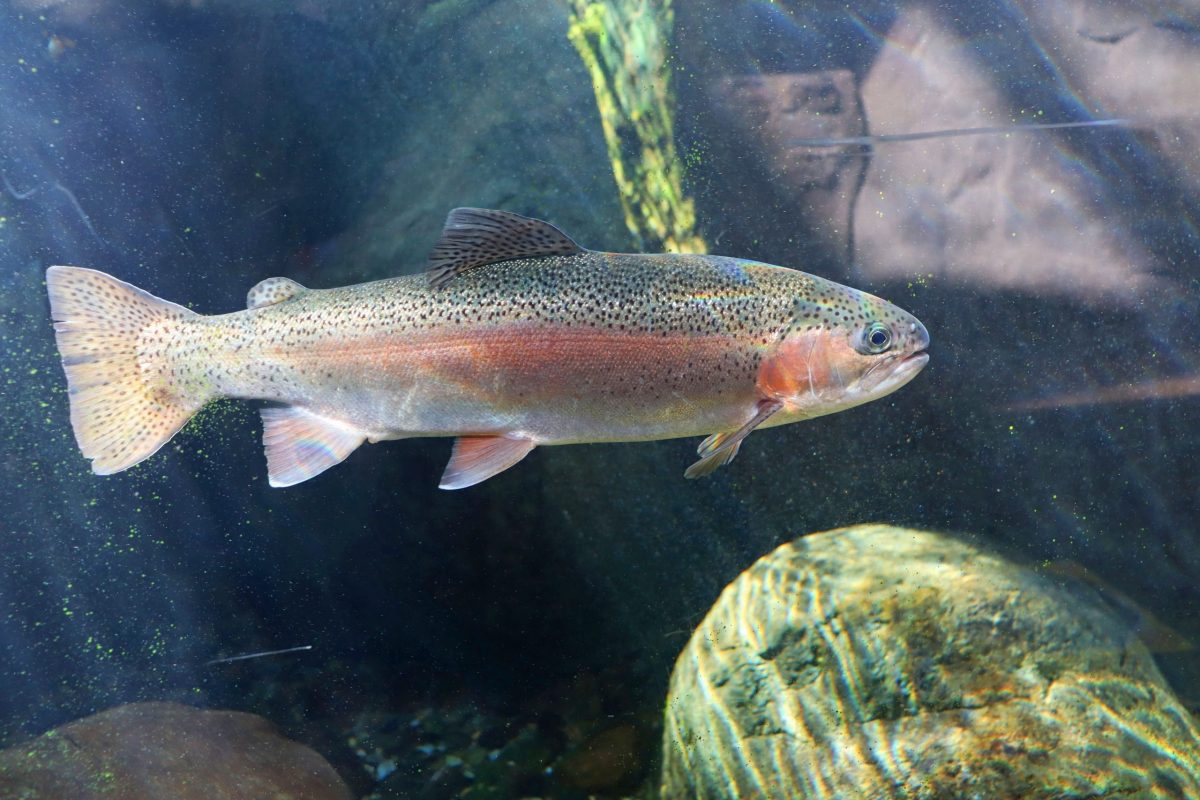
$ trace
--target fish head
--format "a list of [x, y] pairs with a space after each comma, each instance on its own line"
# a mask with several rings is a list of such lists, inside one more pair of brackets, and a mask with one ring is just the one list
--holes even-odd
[[915, 377], [928, 362], [929, 332], [917, 318], [893, 304], [871, 294], [814, 277], [812, 284], [796, 299], [790, 323], [761, 364], [758, 379], [759, 390], [765, 396], [781, 400], [789, 417], [802, 418], [830, 413], [875, 400], [899, 389]]

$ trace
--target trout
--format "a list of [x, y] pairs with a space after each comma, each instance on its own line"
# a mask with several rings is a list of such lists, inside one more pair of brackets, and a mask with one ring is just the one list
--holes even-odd
[[69, 388], [71, 424], [80, 449], [98, 475], [122, 471], [155, 454], [204, 404], [221, 397], [265, 400], [263, 438], [271, 486], [294, 486], [339, 463], [365, 442], [428, 436], [457, 437], [439, 487], [455, 490], [476, 484], [516, 464], [537, 446], [706, 436], [685, 476], [696, 478], [732, 461], [749, 432], [844, 410], [887, 395], [910, 381], [928, 361], [929, 333], [915, 317], [878, 297], [803, 272], [730, 257], [681, 254], [619, 254], [586, 250], [550, 223], [502, 211], [464, 208], [452, 210], [424, 273], [333, 289], [308, 289], [287, 278], [268, 278], [249, 290], [247, 310], [205, 317], [99, 271], [62, 265], [49, 268], [46, 277], [56, 337]]

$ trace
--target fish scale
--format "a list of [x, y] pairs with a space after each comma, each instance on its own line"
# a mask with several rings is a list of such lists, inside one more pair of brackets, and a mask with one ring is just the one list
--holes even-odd
[[[420, 436], [457, 437], [442, 488], [463, 488], [509, 468], [538, 445], [709, 436], [688, 475], [694, 478], [730, 461], [751, 430], [827, 414], [869, 401], [900, 387], [924, 367], [928, 334], [916, 318], [875, 296], [798, 271], [735, 258], [685, 254], [616, 254], [584, 250], [551, 224], [497, 210], [459, 209], [452, 212], [426, 273], [336, 289], [310, 290], [286, 278], [270, 278], [250, 290], [247, 311], [202, 317], [96, 271], [69, 267], [51, 267], [46, 280], [69, 384], [76, 438], [98, 474], [120, 471], [155, 452], [203, 404], [218, 397], [266, 400], [280, 405], [263, 410], [264, 440], [272, 485], [297, 484], [338, 463], [364, 442]], [[112, 330], [113, 309], [127, 322]]]

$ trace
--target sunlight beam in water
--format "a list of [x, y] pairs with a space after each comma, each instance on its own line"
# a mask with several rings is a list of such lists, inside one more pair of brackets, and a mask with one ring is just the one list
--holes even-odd
[[939, 138], [948, 138], [964, 136], [1036, 132], [1044, 130], [1129, 125], [1130, 121], [1126, 119], [1104, 119], [1097, 120], [1072, 122], [963, 128], [898, 134], [889, 134], [849, 137], [811, 138], [793, 139], [789, 145], [796, 147], [830, 147], [854, 145], [871, 146], [876, 144], [905, 142]]
[[1109, 387], [1101, 387], [1085, 392], [1058, 394], [1050, 397], [1021, 400], [1004, 407], [1004, 411], [1036, 411], [1135, 402], [1140, 401], [1185, 398], [1200, 395], [1200, 376], [1185, 376]]
[[256, 652], [215, 659], [205, 662], [202, 666], [211, 666], [248, 660], [272, 656], [290, 654], [305, 651], [313, 650], [313, 645], [305, 645], [281, 649]]

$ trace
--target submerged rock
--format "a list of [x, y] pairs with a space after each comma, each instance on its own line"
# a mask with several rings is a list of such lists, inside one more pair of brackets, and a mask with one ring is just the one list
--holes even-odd
[[[724, 167], [725, 192], [758, 199], [765, 183], [795, 206], [796, 215], [813, 241], [801, 245], [808, 250], [818, 247], [842, 264], [850, 262], [853, 246], [848, 220], [867, 162], [854, 147], [800, 147], [796, 141], [864, 135], [865, 121], [854, 75], [849, 69], [802, 73], [728, 75], [711, 80], [705, 96], [716, 120], [731, 134], [713, 141], [713, 155]], [[748, 150], [758, 169], [743, 168]], [[796, 262], [811, 269], [806, 258], [796, 255]], [[789, 228], [789, 246], [795, 234]]]
[[120, 706], [52, 730], [30, 743], [0, 752], [0, 797], [27, 800], [100, 800], [213, 800], [350, 800], [349, 790], [324, 758], [304, 745], [282, 737], [266, 719], [242, 712], [201, 710], [177, 704], [153, 702]]
[[671, 679], [664, 733], [663, 798], [785, 797], [942, 798], [1194, 797], [1200, 795], [1200, 729], [1164, 682], [1146, 648], [1107, 610], [1092, 590], [1032, 571], [945, 535], [868, 524], [803, 537], [763, 557], [727, 587], [680, 655]]
[[[1158, 146], [1143, 149], [1128, 127], [1084, 131], [1045, 131], [1037, 134], [951, 138], [885, 145], [872, 149], [871, 164], [853, 212], [855, 251], [864, 277], [878, 282], [922, 276], [959, 286], [1067, 297], [1091, 303], [1127, 305], [1173, 287], [1168, 271], [1160, 264], [1147, 239], [1179, 235], [1157, 221], [1176, 200], [1167, 171], [1159, 171]], [[1104, 109], [1109, 116], [1134, 116], [1138, 125], [1149, 123], [1155, 134], [1138, 134], [1148, 142], [1170, 138], [1162, 112], [1144, 106], [1170, 106], [1172, 98], [1148, 72], [1175, 73], [1169, 58], [1119, 62], [1146, 105], [1110, 104], [1114, 72], [1088, 69], [1090, 81], [1067, 81], [1081, 96], [1057, 97], [1039, 59], [1059, 54], [1052, 64], [1080, 65], [1070, 53], [1078, 43], [1068, 2], [1025, 4], [1050, 9], [1036, 15], [1058, 23], [999, 25], [978, 17], [966, 22], [921, 3], [902, 7], [861, 86], [861, 97], [874, 135], [1088, 119], [1070, 115], [1073, 108]], [[1012, 55], [1012, 67], [999, 68], [979, 54], [988, 46]], [[1097, 173], [1108, 175], [1123, 158], [1137, 179], [1096, 180]], [[1196, 64], [1194, 46], [1186, 64]], [[1154, 64], [1130, 71], [1130, 64]]]
[[628, 248], [621, 210], [588, 73], [567, 37], [570, 19], [565, 5], [549, 0], [496, 0], [461, 18], [461, 24], [426, 28], [416, 51], [405, 58], [394, 93], [380, 96], [381, 113], [404, 122], [379, 144], [368, 163], [380, 165], [362, 213], [340, 237], [333, 267], [324, 276], [346, 281], [386, 277], [422, 269], [449, 210], [459, 205], [499, 208], [549, 219], [587, 248]]

